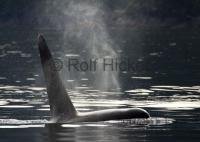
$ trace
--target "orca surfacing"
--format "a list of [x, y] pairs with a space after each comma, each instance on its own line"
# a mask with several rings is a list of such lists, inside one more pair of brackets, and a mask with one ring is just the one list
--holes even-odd
[[60, 78], [59, 73], [55, 68], [55, 64], [53, 58], [44, 38], [41, 34], [38, 37], [38, 44], [43, 72], [45, 77], [47, 89], [48, 99], [49, 99], [50, 111], [52, 118], [53, 122], [58, 123], [80, 122], [95, 122], [99, 121], [116, 120], [126, 119], [139, 118], [149, 118], [150, 116], [148, 112], [143, 109], [139, 108], [132, 108], [114, 109], [110, 109], [97, 111], [81, 113], [76, 110]]

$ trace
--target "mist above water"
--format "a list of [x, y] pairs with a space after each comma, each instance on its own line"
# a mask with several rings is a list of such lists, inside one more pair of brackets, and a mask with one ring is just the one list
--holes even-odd
[[102, 60], [105, 58], [113, 58], [118, 59], [119, 57], [115, 50], [117, 46], [112, 39], [107, 31], [107, 27], [103, 19], [106, 14], [103, 9], [103, 5], [99, 2], [91, 1], [90, 2], [84, 1], [79, 2], [71, 1], [66, 6], [60, 5], [60, 9], [67, 19], [62, 21], [64, 24], [64, 31], [63, 42], [62, 44], [64, 48], [66, 54], [65, 61], [73, 56], [68, 55], [79, 55], [72, 58], [78, 58], [80, 61], [93, 59], [97, 59], [97, 70], [93, 71], [89, 71], [83, 72], [79, 71], [69, 72], [66, 71], [66, 67], [63, 71], [65, 81], [66, 80], [71, 80], [70, 85], [68, 81], [66, 86], [70, 86], [73, 88], [82, 84], [80, 82], [81, 78], [89, 78], [90, 85], [96, 89], [102, 90], [106, 91], [119, 89], [118, 75], [118, 71], [109, 70], [103, 71]]

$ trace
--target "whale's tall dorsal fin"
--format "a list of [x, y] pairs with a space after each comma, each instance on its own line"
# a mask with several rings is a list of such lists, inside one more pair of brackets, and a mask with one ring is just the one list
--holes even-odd
[[39, 34], [38, 39], [38, 45], [40, 54], [41, 62], [45, 78], [45, 79], [47, 83], [47, 92], [49, 100], [50, 107], [50, 111], [54, 119], [62, 119], [62, 118], [66, 119], [70, 119], [76, 116], [76, 110], [72, 103], [64, 86], [60, 78], [59, 74], [57, 70], [55, 70], [55, 64], [49, 49], [43, 36]]

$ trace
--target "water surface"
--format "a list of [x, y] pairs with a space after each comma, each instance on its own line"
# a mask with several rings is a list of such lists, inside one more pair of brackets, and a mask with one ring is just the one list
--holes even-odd
[[[41, 68], [36, 41], [37, 30], [32, 32], [18, 30], [10, 32], [4, 29], [6, 34], [0, 34], [1, 41], [0, 46], [0, 62], [1, 66], [0, 71], [0, 142], [7, 142], [18, 141], [23, 142], [27, 141], [36, 142], [40, 142], [47, 141], [51, 142], [60, 141], [72, 141], [76, 142], [89, 141], [114, 141], [118, 142], [139, 141], [198, 141], [200, 137], [199, 135], [200, 129], [200, 87], [198, 83], [197, 63], [195, 59], [188, 60], [188, 62], [192, 62], [193, 64], [188, 63], [181, 57], [172, 62], [165, 58], [171, 49], [163, 49], [163, 53], [159, 52], [145, 51], [142, 55], [137, 51], [137, 47], [133, 49], [128, 38], [126, 42], [118, 41], [127, 45], [127, 49], [134, 50], [133, 55], [130, 55], [136, 62], [139, 65], [134, 72], [120, 72], [120, 80], [121, 90], [118, 88], [106, 91], [101, 91], [92, 86], [92, 78], [83, 73], [79, 74], [79, 78], [68, 78], [67, 75], [62, 78], [66, 82], [70, 97], [78, 111], [84, 112], [96, 110], [113, 108], [138, 107], [146, 109], [150, 113], [151, 118], [147, 120], [143, 119], [139, 119], [90, 123], [58, 124], [52, 124], [50, 121], [49, 107], [43, 74]], [[65, 53], [60, 46], [56, 39], [61, 38], [60, 31], [48, 31], [41, 31], [47, 35], [50, 47], [56, 57], [61, 57]], [[173, 42], [165, 43], [161, 42], [159, 46], [176, 46], [175, 42], [180, 43], [181, 39], [176, 39], [176, 37], [171, 37], [170, 33], [163, 31], [161, 38], [151, 38], [151, 45], [147, 40], [137, 44], [138, 48], [143, 43], [147, 44], [144, 46], [153, 45], [157, 45], [158, 42], [167, 37], [174, 38]], [[81, 57], [73, 49], [67, 48], [66, 56], [70, 56]], [[188, 36], [184, 36], [185, 40], [195, 43], [194, 39], [190, 39], [191, 32]], [[190, 65], [191, 72], [188, 72], [189, 68], [184, 69], [184, 65]], [[122, 54], [129, 55], [125, 48]], [[173, 58], [177, 53], [170, 54]], [[147, 36], [150, 31], [145, 31]], [[178, 30], [174, 32], [180, 34]], [[131, 36], [129, 32], [126, 36]], [[65, 75], [65, 71], [61, 72]], [[163, 65], [164, 61], [167, 64]]]

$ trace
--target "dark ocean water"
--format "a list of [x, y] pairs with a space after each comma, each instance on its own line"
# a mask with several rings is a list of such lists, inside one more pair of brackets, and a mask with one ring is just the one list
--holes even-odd
[[[36, 142], [40, 142], [47, 141], [51, 142], [58, 141], [114, 141], [118, 142], [137, 141], [199, 141], [200, 125], [200, 91], [199, 76], [198, 37], [198, 29], [178, 29], [172, 30], [161, 29], [157, 30], [145, 29], [137, 30], [123, 29], [124, 33], [121, 37], [113, 36], [119, 31], [115, 29], [111, 32], [115, 42], [120, 46], [113, 49], [122, 51], [122, 56], [127, 56], [135, 62], [135, 71], [120, 72], [119, 82], [121, 89], [105, 91], [100, 91], [91, 85], [91, 77], [85, 78], [84, 74], [79, 74], [80, 80], [68, 80], [68, 83], [72, 81], [72, 86], [68, 88], [70, 96], [78, 111], [84, 112], [110, 108], [139, 107], [146, 109], [150, 113], [151, 118], [147, 120], [138, 119], [117, 121], [111, 121], [92, 123], [58, 124], [54, 124], [50, 123], [49, 106], [36, 42], [38, 32], [42, 32], [47, 38], [48, 43], [55, 57], [60, 57], [64, 54], [77, 54], [77, 48], [74, 49], [63, 44], [62, 31], [36, 29], [31, 31], [20, 29], [2, 29], [0, 36], [0, 142], [12, 142], [16, 141], [23, 142], [27, 141]], [[73, 81], [78, 82], [73, 85]]]

